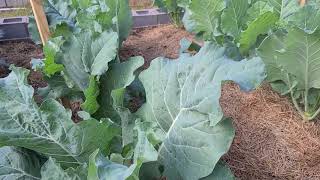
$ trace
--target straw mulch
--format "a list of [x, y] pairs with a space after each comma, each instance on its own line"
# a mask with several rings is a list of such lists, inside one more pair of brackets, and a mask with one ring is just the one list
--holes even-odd
[[238, 179], [249, 180], [291, 179], [308, 180], [320, 180], [320, 122], [303, 123], [301, 118], [297, 113], [287, 97], [282, 97], [273, 91], [268, 85], [264, 85], [255, 91], [249, 93], [241, 92], [238, 86], [232, 83], [229, 83], [223, 86], [222, 96], [220, 101], [226, 116], [232, 117], [236, 131], [236, 136], [229, 152], [224, 158], [227, 162]]

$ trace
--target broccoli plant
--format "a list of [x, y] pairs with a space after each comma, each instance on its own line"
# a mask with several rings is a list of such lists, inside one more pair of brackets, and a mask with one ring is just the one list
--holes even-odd
[[183, 26], [182, 22], [182, 18], [184, 13], [184, 6], [185, 4], [183, 0], [154, 0], [154, 4], [161, 8], [166, 9], [170, 16], [172, 21], [177, 27], [181, 27]]

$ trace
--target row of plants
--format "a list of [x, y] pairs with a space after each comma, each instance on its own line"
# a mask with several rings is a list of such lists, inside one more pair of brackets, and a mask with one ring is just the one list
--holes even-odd
[[[45, 60], [33, 60], [33, 68], [42, 72], [48, 86], [36, 91], [44, 101], [38, 105], [33, 98], [35, 90], [27, 82], [29, 70], [12, 66], [10, 75], [0, 80], [0, 161], [0, 175], [6, 179], [88, 179], [92, 180], [157, 179], [191, 180], [204, 179], [234, 179], [233, 174], [221, 158], [230, 148], [235, 132], [230, 118], [224, 117], [219, 101], [223, 82], [234, 81], [244, 90], [248, 91], [258, 87], [265, 78], [271, 82], [273, 87], [284, 94], [290, 93], [298, 109], [302, 104], [309, 107], [300, 113], [306, 120], [313, 119], [318, 113], [319, 102], [317, 86], [318, 60], [318, 7], [316, 2], [310, 1], [302, 8], [296, 1], [282, 0], [196, 0], [184, 1], [180, 0], [177, 4], [185, 11], [183, 20], [185, 27], [207, 41], [195, 56], [185, 52], [192, 43], [185, 40], [181, 41], [180, 58], [173, 60], [161, 57], [153, 60], [149, 68], [140, 72], [139, 68], [144, 62], [143, 57], [133, 57], [127, 60], [120, 59], [118, 51], [130, 31], [131, 17], [127, 0], [49, 0], [44, 3], [52, 37], [43, 47]], [[82, 120], [78, 123], [73, 123], [68, 103], [74, 100], [82, 102], [79, 116]], [[142, 105], [133, 110], [127, 103], [136, 94], [141, 96]], [[34, 23], [30, 23], [30, 30], [36, 42], [38, 37]]]
[[[180, 7], [186, 11], [182, 20], [186, 29], [191, 32], [195, 33], [201, 38], [207, 41], [211, 41], [221, 45], [228, 49], [228, 56], [235, 59], [241, 59], [244, 57], [253, 57], [257, 56], [261, 57], [266, 66], [266, 70], [268, 75], [267, 79], [275, 90], [282, 94], [291, 96], [292, 101], [297, 110], [306, 122], [314, 119], [320, 114], [319, 71], [320, 61], [318, 57], [319, 55], [318, 28], [320, 24], [319, 13], [320, 2], [316, 0], [304, 1], [299, 2], [290, 0], [219, 0], [215, 1], [209, 0], [172, 0]], [[171, 9], [169, 3], [166, 8]], [[168, 2], [170, 1], [164, 0], [161, 2]]]

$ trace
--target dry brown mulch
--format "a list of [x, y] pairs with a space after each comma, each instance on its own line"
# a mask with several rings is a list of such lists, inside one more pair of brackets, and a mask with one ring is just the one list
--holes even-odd
[[149, 67], [150, 62], [154, 59], [158, 57], [165, 57], [169, 58], [174, 59], [179, 57], [180, 40], [187, 37], [192, 39], [193, 35], [184, 30], [180, 28], [177, 28], [173, 25], [161, 25], [161, 26], [145, 28], [141, 29], [134, 29], [131, 34], [123, 44], [120, 52], [120, 56], [124, 61], [130, 57], [137, 56], [143, 56], [145, 59], [145, 68]]
[[249, 93], [241, 92], [238, 86], [232, 83], [224, 86], [222, 93], [221, 102], [225, 115], [232, 118], [236, 131], [236, 136], [230, 150], [225, 159], [237, 177], [244, 180], [294, 179], [305, 180], [320, 180], [320, 121], [304, 123], [289, 100], [285, 97], [280, 96], [272, 90], [270, 86], [264, 85], [255, 91]]

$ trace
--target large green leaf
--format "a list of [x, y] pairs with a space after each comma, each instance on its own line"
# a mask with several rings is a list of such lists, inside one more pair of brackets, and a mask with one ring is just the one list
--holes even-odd
[[299, 2], [294, 0], [267, 0], [277, 13], [280, 17], [282, 20], [286, 19], [292, 15], [298, 10], [300, 6], [299, 7]]
[[113, 60], [114, 60], [117, 54], [118, 44], [118, 37], [115, 32], [111, 32], [105, 31], [95, 38], [91, 32], [84, 32], [80, 34], [71, 36], [70, 41], [63, 46], [63, 58], [61, 58], [59, 63], [62, 63], [65, 67], [65, 71], [70, 78], [77, 84], [80, 89], [84, 91], [89, 85], [89, 79], [90, 75], [101, 75], [105, 73], [108, 69], [108, 63]]
[[31, 40], [36, 44], [40, 44], [42, 43], [41, 40], [40, 35], [38, 31], [37, 25], [34, 17], [32, 16], [30, 16], [29, 19], [28, 27], [28, 31], [30, 35]]
[[53, 159], [51, 158], [49, 158], [47, 162], [42, 166], [41, 171], [41, 180], [82, 180], [86, 180], [87, 172], [86, 165], [80, 166], [75, 169], [73, 168], [69, 168], [65, 170]]
[[157, 59], [152, 62], [150, 68], [142, 72], [139, 77], [143, 84], [146, 90], [147, 102], [138, 113], [144, 120], [156, 122], [158, 126], [166, 135], [159, 150], [159, 161], [165, 165], [164, 175], [171, 179], [176, 179], [193, 180], [208, 176], [213, 170], [222, 155], [228, 151], [234, 136], [234, 131], [230, 119], [223, 118], [223, 113], [219, 104], [219, 100], [221, 93], [221, 83], [226, 80], [232, 80], [240, 84], [243, 89], [249, 90], [259, 85], [265, 77], [263, 62], [258, 58], [236, 62], [229, 59], [224, 55], [225, 49], [213, 44], [206, 44], [197, 55], [191, 57], [183, 53], [180, 58], [174, 61], [162, 58]]
[[39, 108], [33, 99], [33, 88], [27, 84], [27, 76], [30, 71], [20, 68], [12, 67], [12, 71], [9, 76], [0, 80], [0, 141], [3, 145], [23, 147], [33, 150], [56, 159], [58, 163], [65, 167], [75, 166], [87, 162], [89, 155], [98, 148], [105, 150], [109, 143], [118, 132], [118, 129], [106, 123], [93, 120], [85, 121], [75, 124], [71, 121], [71, 111], [66, 109], [56, 101], [52, 99], [45, 100]]
[[216, 166], [212, 173], [210, 173], [212, 174], [206, 177], [201, 179], [202, 180], [235, 180], [235, 178], [232, 172], [229, 167], [225, 163], [220, 161]]
[[134, 164], [129, 167], [126, 166], [121, 164], [115, 163], [111, 161], [105, 157], [97, 150], [90, 156], [88, 174], [88, 178], [86, 179], [93, 180], [124, 180], [132, 175], [136, 167], [136, 164]]
[[294, 30], [290, 30], [288, 34], [284, 39], [285, 48], [279, 53], [278, 57], [278, 61], [283, 68], [289, 73], [295, 76], [295, 80], [306, 90], [313, 88], [320, 88], [320, 58], [319, 60], [320, 52], [320, 42], [317, 34], [308, 34], [301, 30], [297, 29], [292, 29]]
[[221, 19], [221, 27], [222, 31], [226, 34], [235, 37], [233, 38], [238, 38], [239, 35], [241, 31], [241, 27], [242, 27], [245, 15], [246, 15], [249, 4], [248, 5], [248, 0], [229, 0], [227, 3], [227, 8], [223, 11]]
[[5, 179], [11, 180], [9, 179], [15, 180], [13, 179], [34, 180], [40, 180], [40, 171], [41, 165], [42, 165], [38, 155], [30, 151], [24, 149], [11, 147], [4, 147], [0, 148], [0, 179], [6, 180]]
[[128, 167], [122, 164], [117, 163], [113, 162], [105, 157], [97, 150], [90, 156], [90, 160], [88, 174], [88, 179], [93, 180], [124, 180], [128, 178], [130, 180], [134, 179], [138, 179], [139, 175], [140, 168], [143, 163], [155, 161], [157, 160], [158, 154], [157, 152], [149, 140], [148, 137], [152, 131], [150, 124], [150, 122], [143, 122], [137, 121], [136, 124], [135, 129], [137, 133], [137, 138], [134, 153], [133, 163]]
[[261, 15], [267, 12], [275, 12], [274, 8], [266, 1], [257, 0], [259, 1], [255, 2], [252, 6], [251, 5], [247, 12], [247, 16], [245, 17], [246, 19], [246, 23], [249, 24], [255, 20]]
[[[289, 29], [288, 35], [278, 34], [270, 36], [264, 41], [259, 49], [259, 53], [260, 55], [266, 63], [267, 71], [269, 76], [268, 81], [277, 81], [272, 84], [275, 89], [283, 94], [287, 94], [289, 93], [296, 108], [304, 120], [312, 120], [320, 113], [318, 97], [319, 93], [316, 89], [320, 89], [320, 82], [319, 78], [320, 72], [320, 63], [319, 59], [320, 51], [320, 43], [318, 37], [318, 33], [309, 34], [298, 28]], [[299, 106], [304, 105], [304, 110]]]
[[278, 57], [279, 51], [285, 47], [284, 40], [285, 35], [282, 31], [278, 31], [272, 34], [271, 34], [263, 41], [258, 49], [258, 53], [266, 65], [267, 79], [270, 82], [272, 82], [280, 80], [286, 81], [287, 77], [284, 74], [281, 66], [278, 61]]
[[296, 13], [289, 18], [289, 23], [291, 23], [297, 27], [298, 27], [306, 32], [306, 33], [311, 34], [313, 33], [319, 28], [320, 24], [320, 10], [314, 6], [308, 5], [302, 8]]
[[245, 55], [256, 42], [258, 36], [262, 34], [266, 34], [275, 24], [278, 20], [278, 19], [277, 15], [271, 12], [266, 12], [258, 17], [258, 18], [251, 23], [249, 24], [247, 29], [241, 33], [240, 42], [240, 52]]
[[[112, 119], [112, 120], [116, 122], [120, 122], [120, 118], [117, 112], [114, 108], [114, 99], [112, 99], [112, 91], [122, 89], [126, 87], [132, 83], [134, 81], [135, 77], [134, 73], [139, 67], [143, 65], [144, 61], [142, 57], [132, 57], [134, 58], [130, 58], [128, 61], [121, 63], [115, 63], [111, 65], [110, 66], [108, 72], [104, 75], [101, 78], [100, 82], [101, 86], [100, 88], [102, 89], [100, 93], [99, 100], [100, 108], [96, 114], [94, 114], [98, 117], [108, 117]], [[122, 101], [118, 103], [123, 103], [123, 100], [118, 101]], [[121, 104], [118, 106], [122, 106]]]
[[222, 0], [193, 0], [191, 3], [189, 8], [192, 13], [190, 18], [195, 22], [195, 28], [194, 30], [196, 33], [203, 32], [205, 33], [204, 36], [206, 39], [213, 39], [213, 37], [221, 34], [219, 28], [220, 18], [222, 10], [225, 8], [225, 2]]

